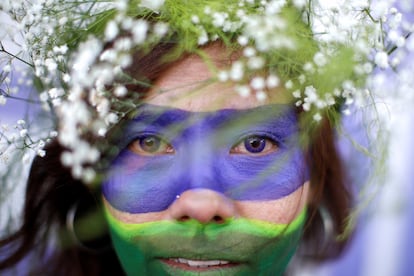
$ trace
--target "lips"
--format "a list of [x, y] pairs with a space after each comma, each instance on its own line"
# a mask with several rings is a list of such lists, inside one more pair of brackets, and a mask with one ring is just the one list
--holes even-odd
[[233, 267], [237, 265], [237, 263], [231, 262], [227, 260], [198, 260], [182, 258], [170, 258], [166, 259], [161, 259], [161, 261], [170, 266], [178, 268], [185, 270], [194, 270], [201, 271], [213, 269], [221, 269], [226, 268]]

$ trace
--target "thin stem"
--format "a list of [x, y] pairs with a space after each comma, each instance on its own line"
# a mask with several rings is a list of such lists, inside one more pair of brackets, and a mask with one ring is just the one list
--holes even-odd
[[4, 91], [3, 89], [0, 89], [0, 95], [2, 95], [7, 98], [18, 100], [24, 101], [30, 103], [36, 104], [40, 104], [42, 103], [41, 101], [33, 100], [25, 98], [20, 97], [12, 96]]
[[33, 68], [34, 68], [34, 65], [19, 57], [6, 50], [1, 42], [0, 43], [0, 52], [2, 52], [16, 59]]

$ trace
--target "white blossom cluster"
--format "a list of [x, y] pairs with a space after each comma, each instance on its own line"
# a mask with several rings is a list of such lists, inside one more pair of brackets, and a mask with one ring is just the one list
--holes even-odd
[[394, 1], [386, 0], [376, 0], [371, 4], [370, 15], [375, 21], [379, 23], [376, 30], [376, 42], [372, 48], [372, 60], [376, 67], [373, 73], [368, 80], [368, 88], [374, 93], [378, 100], [388, 104], [379, 106], [380, 111], [379, 114], [384, 129], [391, 130], [399, 124], [394, 120], [413, 108], [411, 106], [414, 101], [414, 80], [413, 76], [414, 68], [414, 36], [412, 35], [414, 31], [414, 2], [405, 0]]
[[[363, 103], [370, 97], [361, 83], [356, 82], [349, 76], [364, 76], [372, 73], [374, 66], [385, 69], [394, 68], [404, 59], [404, 55], [396, 53], [390, 58], [387, 46], [392, 45], [414, 49], [412, 38], [407, 38], [410, 28], [388, 1], [378, 1], [378, 5], [370, 5], [367, 0], [308, 1], [304, 0], [253, 0], [211, 1], [202, 6], [196, 1], [187, 3], [175, 11], [173, 6], [181, 4], [172, 0], [124, 0], [102, 1], [50, 0], [3, 0], [0, 4], [0, 11], [12, 20], [14, 28], [0, 30], [0, 54], [10, 60], [17, 59], [26, 66], [33, 83], [39, 91], [39, 99], [44, 109], [57, 116], [57, 132], [52, 132], [49, 138], [56, 135], [60, 143], [68, 149], [62, 156], [62, 163], [71, 168], [73, 176], [89, 182], [96, 176], [92, 166], [102, 158], [99, 142], [121, 118], [136, 106], [126, 85], [138, 81], [124, 72], [133, 62], [134, 49], [150, 47], [163, 39], [174, 37], [174, 29], [186, 30], [180, 42], [184, 52], [221, 38], [227, 34], [237, 34], [235, 41], [241, 50], [241, 57], [230, 66], [217, 72], [217, 80], [224, 82], [231, 81], [236, 83], [236, 92], [245, 97], [254, 94], [259, 101], [265, 100], [272, 89], [282, 86], [291, 92], [296, 104], [310, 113], [315, 121], [321, 120], [325, 109], [333, 108], [339, 101], [349, 105], [356, 100]], [[301, 18], [304, 24], [309, 24], [314, 34], [311, 40], [317, 41], [314, 51], [308, 49], [296, 35], [295, 27], [282, 11], [291, 3], [299, 10], [305, 10]], [[298, 51], [298, 55], [312, 53], [309, 59], [297, 69], [297, 76], [290, 78], [274, 63], [285, 58], [274, 56], [279, 51]], [[2, 81], [1, 88], [8, 84], [13, 68], [13, 63], [7, 61], [1, 72]], [[8, 52], [3, 41], [12, 40], [21, 48], [16, 52]], [[348, 66], [348, 73], [337, 77], [345, 79], [335, 80], [330, 74], [341, 70], [341, 66]], [[25, 145], [41, 155], [44, 142]], [[352, 48], [352, 53], [341, 58], [337, 54], [341, 48]], [[6, 95], [0, 94], [0, 105], [7, 103], [7, 96], [13, 91], [11, 86]], [[186, 13], [184, 9], [199, 11]], [[268, 64], [273, 64], [275, 69], [269, 69]], [[138, 12], [140, 17], [133, 16]]]
[[57, 132], [52, 130], [45, 137], [42, 132], [41, 135], [36, 135], [25, 120], [20, 119], [14, 124], [1, 123], [0, 128], [0, 161], [1, 165], [7, 164], [10, 159], [14, 158], [16, 152], [19, 153], [18, 158], [25, 164], [30, 163], [33, 156], [36, 155], [43, 157], [46, 153], [44, 149], [45, 145], [53, 138], [57, 136]]

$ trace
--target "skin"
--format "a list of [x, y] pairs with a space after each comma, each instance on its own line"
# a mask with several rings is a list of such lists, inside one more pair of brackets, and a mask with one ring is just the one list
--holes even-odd
[[[219, 240], [223, 232], [217, 234], [208, 227], [228, 225], [233, 225], [234, 221], [251, 225], [245, 229], [253, 229], [258, 225], [263, 229], [272, 228], [279, 235], [285, 233], [288, 237], [291, 232], [299, 233], [301, 228], [299, 219], [304, 213], [310, 194], [309, 182], [307, 180], [303, 185], [288, 195], [278, 199], [257, 201], [253, 200], [234, 200], [216, 191], [202, 188], [186, 190], [166, 209], [158, 212], [138, 213], [130, 213], [116, 209], [104, 198], [104, 203], [106, 211], [112, 230], [115, 247], [126, 252], [123, 256], [135, 254], [136, 250], [134, 246], [120, 245], [127, 239], [136, 239], [140, 253], [138, 257], [144, 263], [149, 261], [143, 252], [150, 244], [149, 237], [146, 241], [143, 237], [155, 230], [147, 231], [142, 229], [152, 229], [152, 223], [159, 223], [155, 229], [165, 229], [166, 233], [171, 230], [178, 225], [188, 225], [188, 229], [205, 229], [205, 233]], [[232, 83], [208, 82], [213, 76], [212, 70], [206, 62], [196, 55], [190, 55], [178, 61], [160, 76], [153, 86], [144, 102], [149, 104], [180, 109], [195, 112], [217, 111], [223, 109], [247, 109], [272, 104], [283, 104], [289, 101], [283, 88], [277, 88], [272, 91], [268, 91], [270, 96], [265, 101], [258, 101], [254, 95], [246, 97], [237, 96]], [[223, 265], [223, 272], [216, 268], [196, 268], [163, 259], [155, 268], [148, 268], [147, 272], [156, 273], [163, 275], [173, 275], [177, 273], [181, 275], [220, 275], [224, 273], [228, 275], [247, 275], [251, 273], [257, 273], [263, 275], [270, 275], [271, 270], [251, 268], [245, 264]], [[214, 65], [219, 68], [226, 68], [231, 62], [228, 51], [217, 43], [205, 48], [205, 52], [210, 58]], [[285, 226], [293, 223], [299, 225], [296, 230], [291, 231]], [[277, 236], [267, 233], [260, 236], [274, 240]], [[267, 239], [255, 242], [261, 247], [268, 243]], [[178, 240], [184, 237], [171, 235], [167, 240]], [[201, 239], [197, 233], [189, 240]], [[247, 266], [241, 270], [231, 270], [238, 266]], [[134, 271], [126, 269], [128, 274], [134, 275]], [[296, 243], [300, 234], [295, 234], [294, 239]], [[162, 248], [150, 249], [161, 252]], [[278, 226], [283, 226], [282, 230], [276, 230]], [[234, 235], [244, 237], [242, 233], [238, 233]], [[133, 232], [129, 232], [134, 227], [138, 227]], [[271, 254], [264, 249], [266, 256]], [[158, 253], [163, 256], [169, 255], [164, 253]], [[202, 244], [208, 248], [209, 244]], [[181, 249], [185, 252], [190, 249]]]

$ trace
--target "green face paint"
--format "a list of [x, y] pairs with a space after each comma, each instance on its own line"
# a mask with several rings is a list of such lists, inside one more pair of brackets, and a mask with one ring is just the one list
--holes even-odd
[[[183, 222], [175, 221], [160, 221], [137, 224], [130, 224], [121, 222], [114, 218], [110, 213], [106, 211], [114, 246], [123, 267], [127, 275], [204, 275], [282, 275], [296, 249], [300, 239], [307, 211], [302, 212], [293, 222], [288, 225], [277, 224], [244, 218], [230, 219], [223, 223], [202, 224], [194, 220], [188, 220]], [[213, 265], [206, 267], [195, 267], [197, 261], [227, 261], [219, 265]], [[204, 262], [199, 264], [207, 265], [211, 263]], [[192, 260], [188, 265], [180, 262], [188, 263], [188, 260]]]

